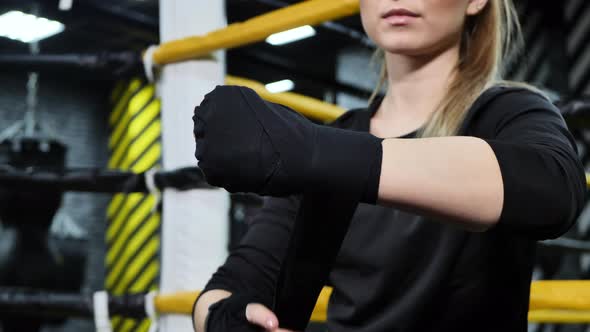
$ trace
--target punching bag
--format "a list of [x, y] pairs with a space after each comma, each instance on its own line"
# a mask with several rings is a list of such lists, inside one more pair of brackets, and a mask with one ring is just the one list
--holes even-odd
[[[23, 287], [47, 290], [79, 292], [82, 282], [84, 259], [80, 254], [74, 256], [59, 249], [60, 244], [53, 246], [51, 251], [48, 243], [50, 226], [62, 200], [62, 193], [59, 189], [47, 188], [43, 189], [27, 187], [24, 183], [0, 187], [0, 220], [2, 224], [2, 232], [0, 232], [0, 287]], [[9, 169], [37, 171], [42, 170], [61, 172], [65, 169], [66, 146], [56, 141], [41, 141], [30, 138], [0, 142], [0, 171]], [[31, 317], [10, 315], [0, 316], [3, 331], [39, 331], [45, 323], [59, 323], [35, 316], [33, 311]], [[77, 252], [84, 252], [78, 248]]]

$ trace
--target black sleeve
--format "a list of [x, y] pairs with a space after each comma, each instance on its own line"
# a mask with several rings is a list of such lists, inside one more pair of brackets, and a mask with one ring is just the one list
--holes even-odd
[[585, 172], [577, 156], [575, 142], [558, 110], [546, 99], [532, 92], [519, 91], [507, 94], [499, 97], [493, 102], [483, 118], [487, 125], [494, 126], [493, 138], [487, 140], [494, 152], [499, 163], [504, 185], [504, 203], [498, 227], [538, 240], [558, 237], [567, 231], [575, 222], [584, 204], [586, 191]]
[[287, 247], [299, 205], [299, 197], [279, 198], [269, 197], [264, 199], [264, 205], [251, 222], [249, 229], [237, 247], [232, 251], [224, 264], [212, 276], [204, 290], [221, 289], [234, 293], [251, 292], [255, 290], [260, 298], [267, 299], [273, 299], [274, 289], [283, 258], [286, 253]]

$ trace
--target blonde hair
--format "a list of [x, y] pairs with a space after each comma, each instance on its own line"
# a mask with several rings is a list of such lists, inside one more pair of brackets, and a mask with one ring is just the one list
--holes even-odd
[[[451, 136], [457, 134], [468, 110], [485, 89], [493, 85], [522, 86], [538, 91], [529, 85], [522, 83], [503, 81], [503, 71], [508, 55], [513, 55], [523, 47], [523, 41], [521, 28], [516, 10], [511, 0], [489, 0], [485, 7], [476, 15], [467, 17], [460, 45], [460, 58], [447, 92], [437, 109], [421, 129], [418, 136], [423, 137]], [[381, 91], [387, 82], [387, 70], [384, 59], [385, 55], [384, 51], [379, 49], [374, 56], [381, 59], [380, 79], [370, 99], [371, 103]]]

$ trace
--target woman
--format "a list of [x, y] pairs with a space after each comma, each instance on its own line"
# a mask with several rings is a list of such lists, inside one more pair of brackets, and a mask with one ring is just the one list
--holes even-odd
[[583, 205], [585, 192], [584, 170], [577, 159], [574, 142], [557, 110], [532, 88], [520, 88], [514, 83], [499, 83], [503, 56], [519, 26], [511, 0], [361, 0], [361, 17], [366, 32], [384, 52], [384, 79], [388, 86], [384, 99], [375, 98], [368, 109], [347, 112], [330, 127], [314, 125], [283, 107], [261, 101], [251, 90], [235, 87], [217, 87], [195, 111], [196, 156], [210, 183], [235, 191], [248, 191], [271, 196], [295, 195], [288, 198], [269, 198], [243, 241], [213, 277], [195, 306], [194, 319], [197, 332], [206, 330], [283, 331], [281, 321], [268, 308], [301, 198], [311, 194], [342, 195], [360, 202], [329, 276], [329, 284], [333, 287], [327, 323], [330, 331], [460, 331], [475, 328], [479, 331], [525, 331], [535, 240], [560, 236], [572, 226]]

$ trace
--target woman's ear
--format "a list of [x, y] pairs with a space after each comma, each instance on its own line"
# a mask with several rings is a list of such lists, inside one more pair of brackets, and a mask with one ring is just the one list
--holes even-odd
[[479, 14], [485, 7], [487, 5], [488, 1], [489, 0], [469, 0], [468, 6], [466, 10], [466, 15], [471, 16]]

